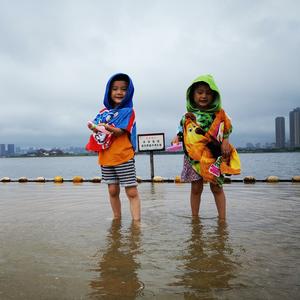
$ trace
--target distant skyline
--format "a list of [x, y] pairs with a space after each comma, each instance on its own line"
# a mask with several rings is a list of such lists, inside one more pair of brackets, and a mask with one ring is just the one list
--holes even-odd
[[292, 147], [300, 147], [300, 106], [289, 113], [289, 118], [290, 136], [290, 143]]
[[289, 119], [289, 112], [299, 106], [300, 94], [300, 59], [298, 54], [300, 47], [300, 2], [295, 0], [279, 1], [273, 0], [245, 2], [236, 0], [221, 1], [155, 1], [147, 2], [134, 0], [130, 1], [27, 1], [0, 1], [0, 31], [1, 35], [0, 52], [0, 144], [14, 143], [19, 146], [49, 147], [84, 146], [90, 133], [86, 126], [87, 121], [93, 118], [101, 107], [106, 83], [111, 74], [123, 71], [132, 77], [135, 87], [134, 103], [136, 112], [138, 133], [165, 132], [168, 141], [175, 133], [180, 119], [185, 110], [185, 93], [192, 80], [200, 74], [209, 73], [213, 75], [221, 91], [223, 107], [232, 119], [233, 133], [230, 139], [237, 146], [245, 146], [246, 142], [256, 143], [275, 142], [274, 120], [279, 115]]
[[277, 148], [285, 148], [286, 144], [285, 123], [285, 118], [280, 116], [275, 118], [275, 135], [276, 137], [275, 144]]

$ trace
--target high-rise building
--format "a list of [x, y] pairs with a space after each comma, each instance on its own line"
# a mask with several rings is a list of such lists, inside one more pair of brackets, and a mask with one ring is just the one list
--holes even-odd
[[290, 145], [292, 148], [299, 147], [300, 147], [300, 107], [296, 108], [292, 111], [289, 114], [290, 132]]
[[14, 155], [15, 153], [15, 145], [13, 144], [8, 144], [7, 147], [7, 154], [10, 155]]
[[5, 148], [5, 144], [0, 144], [0, 156], [5, 156], [6, 153]]
[[275, 144], [276, 148], [284, 148], [285, 146], [285, 118], [283, 117], [277, 117], [275, 120], [275, 132], [276, 140]]

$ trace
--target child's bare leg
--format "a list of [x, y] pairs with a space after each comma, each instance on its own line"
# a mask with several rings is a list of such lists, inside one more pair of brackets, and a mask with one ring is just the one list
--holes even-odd
[[131, 186], [129, 187], [125, 187], [126, 194], [130, 202], [130, 208], [132, 219], [136, 221], [140, 220], [141, 216], [140, 211], [140, 200], [137, 188], [136, 186]]
[[191, 183], [191, 187], [190, 202], [192, 214], [193, 217], [197, 217], [199, 215], [199, 211], [201, 199], [201, 195], [203, 190], [203, 181], [201, 178], [200, 180], [194, 181]]
[[215, 201], [218, 212], [219, 217], [221, 220], [225, 220], [226, 216], [226, 201], [225, 194], [223, 188], [218, 186], [217, 184], [212, 184], [211, 182], [210, 187], [212, 192], [214, 196]]
[[109, 184], [108, 187], [109, 194], [110, 200], [111, 205], [114, 217], [114, 219], [120, 219], [121, 217], [121, 204], [119, 196], [120, 194], [120, 186], [117, 184]]

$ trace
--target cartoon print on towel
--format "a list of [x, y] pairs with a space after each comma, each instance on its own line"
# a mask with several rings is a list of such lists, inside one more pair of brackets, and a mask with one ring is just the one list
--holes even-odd
[[[105, 123], [111, 126], [116, 127], [127, 128], [132, 112], [132, 108], [121, 108], [117, 110], [115, 109], [111, 109], [103, 108], [97, 115], [92, 122], [96, 126]], [[90, 137], [89, 142], [86, 147], [87, 150], [92, 151], [98, 152], [105, 149], [109, 148], [114, 139], [114, 135], [106, 130], [105, 130], [104, 126], [98, 126], [98, 131], [93, 133]]]
[[206, 132], [201, 128], [206, 126], [205, 118], [201, 125], [198, 123], [195, 115], [191, 112], [185, 114], [183, 125], [185, 150], [192, 161], [192, 166], [198, 174], [199, 173], [205, 181], [222, 184], [223, 180], [224, 174], [240, 174], [240, 161], [237, 152], [234, 147], [230, 144], [231, 152], [229, 159], [223, 159], [221, 152], [221, 145], [223, 138], [224, 128], [230, 128], [231, 124], [230, 120], [222, 108], [221, 110], [217, 112], [213, 121], [208, 131]]
[[[103, 149], [105, 149], [109, 148], [109, 147], [112, 142], [113, 137], [112, 133], [108, 132], [103, 126], [101, 126], [99, 131], [93, 133], [94, 138], [98, 145]], [[93, 124], [97, 125], [99, 124], [108, 123], [117, 117], [119, 113], [117, 111], [115, 112], [107, 110], [104, 110], [96, 116], [94, 120], [93, 119]], [[113, 122], [110, 126], [114, 126]]]

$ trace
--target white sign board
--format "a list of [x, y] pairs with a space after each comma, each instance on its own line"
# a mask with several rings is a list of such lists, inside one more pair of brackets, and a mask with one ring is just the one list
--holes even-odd
[[164, 133], [153, 133], [149, 134], [138, 134], [138, 150], [141, 151], [160, 151], [165, 150], [165, 142]]

